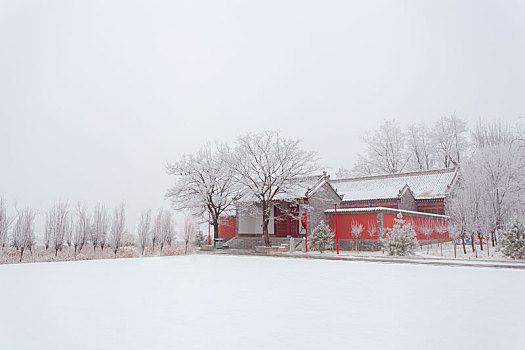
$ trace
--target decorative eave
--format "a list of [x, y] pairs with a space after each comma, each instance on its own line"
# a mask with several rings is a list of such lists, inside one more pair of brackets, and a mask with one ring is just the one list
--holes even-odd
[[[412, 216], [424, 217], [428, 217], [445, 220], [449, 220], [450, 216], [429, 213], [414, 211], [391, 208], [383, 207], [365, 207], [363, 208], [345, 208], [337, 209], [337, 214], [351, 214], [370, 213], [387, 212], [385, 213], [396, 214], [401, 213], [408, 214]], [[323, 212], [326, 214], [335, 214], [335, 209], [328, 209]]]

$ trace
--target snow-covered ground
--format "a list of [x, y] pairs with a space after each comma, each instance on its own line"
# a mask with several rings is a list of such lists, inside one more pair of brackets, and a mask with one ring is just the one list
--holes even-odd
[[245, 256], [192, 255], [186, 256], [10, 265], [0, 266], [0, 349], [323, 349], [498, 349], [523, 348], [525, 271], [521, 270], [462, 267], [446, 267]]

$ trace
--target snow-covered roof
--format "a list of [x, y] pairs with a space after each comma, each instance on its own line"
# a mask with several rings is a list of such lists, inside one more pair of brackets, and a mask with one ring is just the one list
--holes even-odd
[[457, 171], [456, 169], [443, 169], [436, 170], [387, 175], [382, 175], [344, 179], [330, 180], [331, 184], [343, 198], [344, 201], [374, 199], [397, 198], [400, 193], [404, 188], [406, 184], [417, 199], [435, 198], [443, 198], [448, 192], [455, 179]]
[[294, 185], [290, 187], [287, 191], [277, 194], [274, 199], [277, 200], [293, 200], [308, 197], [315, 189], [315, 191], [327, 181], [323, 175], [319, 175], [317, 176], [310, 176], [301, 178], [295, 181]]

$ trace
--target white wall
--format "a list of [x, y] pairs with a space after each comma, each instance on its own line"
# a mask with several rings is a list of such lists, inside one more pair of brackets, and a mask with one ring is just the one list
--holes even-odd
[[[238, 224], [238, 234], [262, 234], [262, 207], [253, 205], [247, 208], [239, 209]], [[270, 219], [268, 227], [269, 230], [269, 234], [274, 234], [274, 209], [272, 204], [270, 212]]]

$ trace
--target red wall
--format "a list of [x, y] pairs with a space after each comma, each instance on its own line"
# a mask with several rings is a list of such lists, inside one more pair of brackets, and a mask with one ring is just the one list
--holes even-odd
[[220, 238], [227, 239], [232, 238], [236, 236], [236, 220], [235, 216], [230, 218], [223, 218], [219, 220], [219, 232]]
[[[405, 214], [404, 213], [403, 219], [412, 224], [412, 226], [415, 230], [417, 235], [417, 240], [425, 240], [428, 238], [420, 232], [420, 228], [425, 222], [426, 220], [430, 220], [431, 224], [437, 225], [441, 223], [441, 220], [436, 218], [427, 218], [415, 217]], [[394, 224], [394, 219], [398, 215], [385, 213], [383, 215], [384, 232], [387, 233], [387, 228], [392, 228]], [[431, 240], [437, 240], [441, 239], [440, 234], [434, 230], [433, 235], [427, 239]], [[444, 238], [448, 238], [448, 233], [446, 233]]]
[[[376, 228], [376, 232], [372, 238], [367, 230], [370, 220], [373, 225], [377, 226], [377, 214], [375, 213], [367, 213], [365, 214], [338, 214], [337, 218], [338, 234], [338, 239], [352, 239], [356, 238], [351, 234], [351, 225], [355, 222], [363, 225], [363, 231], [361, 234], [360, 239], [377, 239], [377, 227]], [[335, 215], [329, 215], [329, 226], [331, 230], [335, 232]]]
[[[370, 220], [374, 225], [377, 221], [377, 213], [347, 214], [338, 213], [337, 219], [338, 233], [338, 239], [355, 239], [351, 233], [351, 226], [353, 222], [356, 222], [363, 225], [364, 229], [359, 239], [377, 239], [377, 233], [372, 237], [368, 234], [367, 229]], [[436, 218], [423, 218], [404, 214], [403, 219], [412, 224], [417, 234], [417, 239], [423, 240], [427, 239], [420, 231], [420, 226], [424, 224], [426, 220], [430, 220], [430, 222], [436, 225], [441, 223], [441, 220]], [[388, 228], [392, 228], [394, 224], [394, 219], [398, 216], [395, 214], [383, 213], [383, 232], [386, 233]], [[332, 231], [335, 231], [335, 214], [329, 214], [329, 226]], [[441, 238], [438, 232], [434, 231], [431, 237], [428, 238], [432, 240], [439, 240]], [[448, 238], [448, 233], [446, 233], [444, 238]]]

